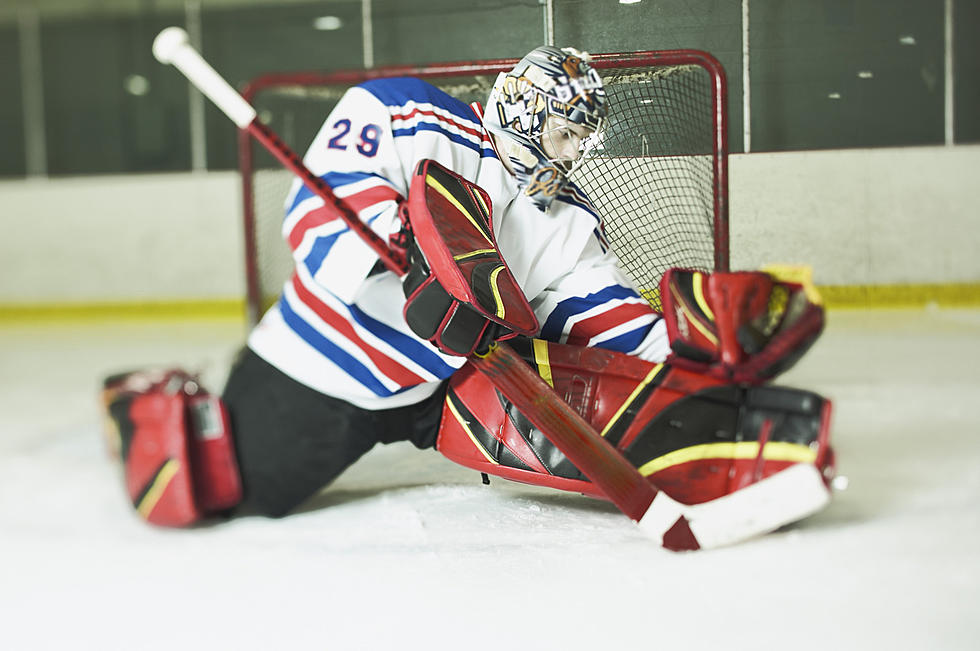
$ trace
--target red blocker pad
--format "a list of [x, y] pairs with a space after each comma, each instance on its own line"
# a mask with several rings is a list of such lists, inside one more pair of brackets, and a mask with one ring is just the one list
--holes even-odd
[[[728, 384], [722, 379], [665, 364], [656, 364], [616, 352], [518, 338], [511, 344], [565, 400], [659, 489], [683, 504], [698, 504], [722, 497], [799, 463], [815, 465], [829, 481], [833, 471], [833, 456], [829, 442], [830, 402], [813, 393], [775, 387], [753, 388]], [[604, 499], [604, 495], [476, 371], [466, 365], [451, 378], [436, 447], [451, 460], [484, 473], [516, 481], [577, 492]]]
[[[432, 160], [423, 160], [419, 164], [412, 182], [407, 203], [408, 216], [417, 246], [421, 249], [431, 273], [430, 280], [414, 291], [407, 306], [406, 319], [413, 322], [412, 309], [445, 309], [435, 303], [449, 301], [453, 303], [440, 330], [452, 330], [445, 325], [453, 318], [466, 319], [481, 318], [500, 325], [513, 333], [531, 335], [538, 331], [538, 322], [521, 289], [498, 251], [492, 231], [492, 209], [489, 197], [480, 187], [451, 172]], [[461, 346], [450, 347], [457, 353], [468, 354], [473, 350], [459, 350]], [[433, 294], [430, 302], [422, 294], [426, 292]]]
[[200, 387], [194, 378], [179, 370], [128, 373], [108, 378], [104, 383], [103, 400], [108, 416], [106, 420], [111, 453], [122, 461], [126, 490], [138, 514], [149, 522], [160, 526], [179, 527], [191, 525], [207, 516], [233, 507], [241, 501], [242, 487], [231, 438], [227, 413], [220, 400]]
[[705, 273], [684, 269], [670, 269], [663, 277], [660, 284], [661, 299], [672, 351], [671, 364], [736, 382], [759, 384], [789, 369], [810, 347], [823, 330], [824, 312], [815, 289], [806, 280], [791, 282], [773, 274], [762, 272]]

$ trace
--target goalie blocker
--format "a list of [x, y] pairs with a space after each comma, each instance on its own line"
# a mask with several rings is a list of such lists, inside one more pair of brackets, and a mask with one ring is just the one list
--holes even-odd
[[139, 371], [111, 376], [104, 381], [102, 396], [107, 413], [106, 424], [110, 454], [121, 461], [126, 491], [137, 513], [145, 520], [156, 525], [175, 527], [188, 526], [208, 516], [226, 511], [239, 504], [242, 498], [242, 486], [231, 438], [228, 415], [220, 399], [204, 390], [192, 376], [180, 369], [156, 371]]
[[407, 251], [410, 268], [403, 281], [403, 289], [406, 300], [404, 314], [407, 324], [418, 335], [449, 355], [466, 356], [487, 348], [494, 340], [504, 340], [519, 334], [532, 335], [538, 331], [539, 324], [519, 285], [499, 253], [493, 234], [491, 203], [485, 190], [431, 160], [424, 159], [417, 165], [408, 196], [400, 214], [404, 225], [401, 244]]

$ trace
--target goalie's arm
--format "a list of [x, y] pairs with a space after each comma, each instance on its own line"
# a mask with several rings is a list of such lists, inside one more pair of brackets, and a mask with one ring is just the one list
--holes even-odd
[[[402, 228], [397, 211], [407, 192], [401, 163], [396, 154], [389, 115], [385, 107], [369, 92], [356, 87], [346, 93], [327, 117], [304, 157], [304, 165], [334, 192], [343, 206], [349, 209], [394, 251], [397, 258], [404, 259], [404, 248], [394, 248], [392, 238]], [[374, 251], [363, 244], [359, 233], [349, 228], [336, 204], [324, 201], [297, 177], [286, 200], [286, 212], [282, 227], [283, 236], [291, 249], [298, 269], [309, 276], [306, 282], [320, 285], [348, 304], [353, 303], [355, 294], [374, 268], [379, 258]], [[362, 141], [362, 133], [369, 136], [370, 142]]]
[[247, 131], [286, 167], [300, 178], [306, 186], [326, 203], [335, 205], [341, 217], [375, 253], [389, 269], [401, 275], [407, 270], [406, 262], [388, 247], [384, 240], [363, 223], [355, 213], [338, 200], [332, 189], [305, 166], [299, 156], [290, 148], [271, 130], [259, 121], [255, 109], [216, 72], [190, 44], [187, 33], [179, 27], [169, 27], [161, 32], [156, 38], [153, 45], [154, 56], [163, 63], [174, 65], [202, 92], [240, 128]]

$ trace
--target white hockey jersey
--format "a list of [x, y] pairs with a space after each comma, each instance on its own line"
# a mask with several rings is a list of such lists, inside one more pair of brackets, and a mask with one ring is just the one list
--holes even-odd
[[[669, 351], [664, 324], [620, 269], [603, 235], [600, 220], [587, 198], [573, 186], [565, 187], [547, 212], [540, 211], [527, 199], [499, 159], [474, 109], [421, 80], [410, 78], [372, 80], [349, 90], [329, 115], [305, 156], [305, 164], [378, 234], [386, 239], [400, 228], [396, 207], [407, 195], [413, 171], [420, 159], [431, 158], [485, 189], [492, 200], [494, 230], [501, 253], [523, 289], [541, 324], [540, 337], [557, 342], [603, 347], [661, 362]], [[295, 269], [280, 298], [249, 336], [249, 348], [291, 377], [316, 390], [370, 410], [416, 403], [432, 394], [440, 382], [465, 363], [465, 358], [444, 355], [409, 329], [402, 314], [405, 301], [398, 276], [375, 268], [378, 258], [339, 217], [337, 209], [326, 205], [296, 180], [287, 200], [283, 234], [293, 251]]]

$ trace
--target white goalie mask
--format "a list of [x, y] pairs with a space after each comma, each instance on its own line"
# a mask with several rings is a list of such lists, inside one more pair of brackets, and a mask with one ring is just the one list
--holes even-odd
[[494, 135], [515, 172], [524, 193], [541, 209], [548, 208], [586, 151], [597, 142], [607, 112], [606, 97], [601, 78], [588, 63], [589, 55], [574, 49], [545, 46], [534, 50], [522, 59], [511, 71], [498, 76], [488, 98], [484, 119], [485, 126]]

